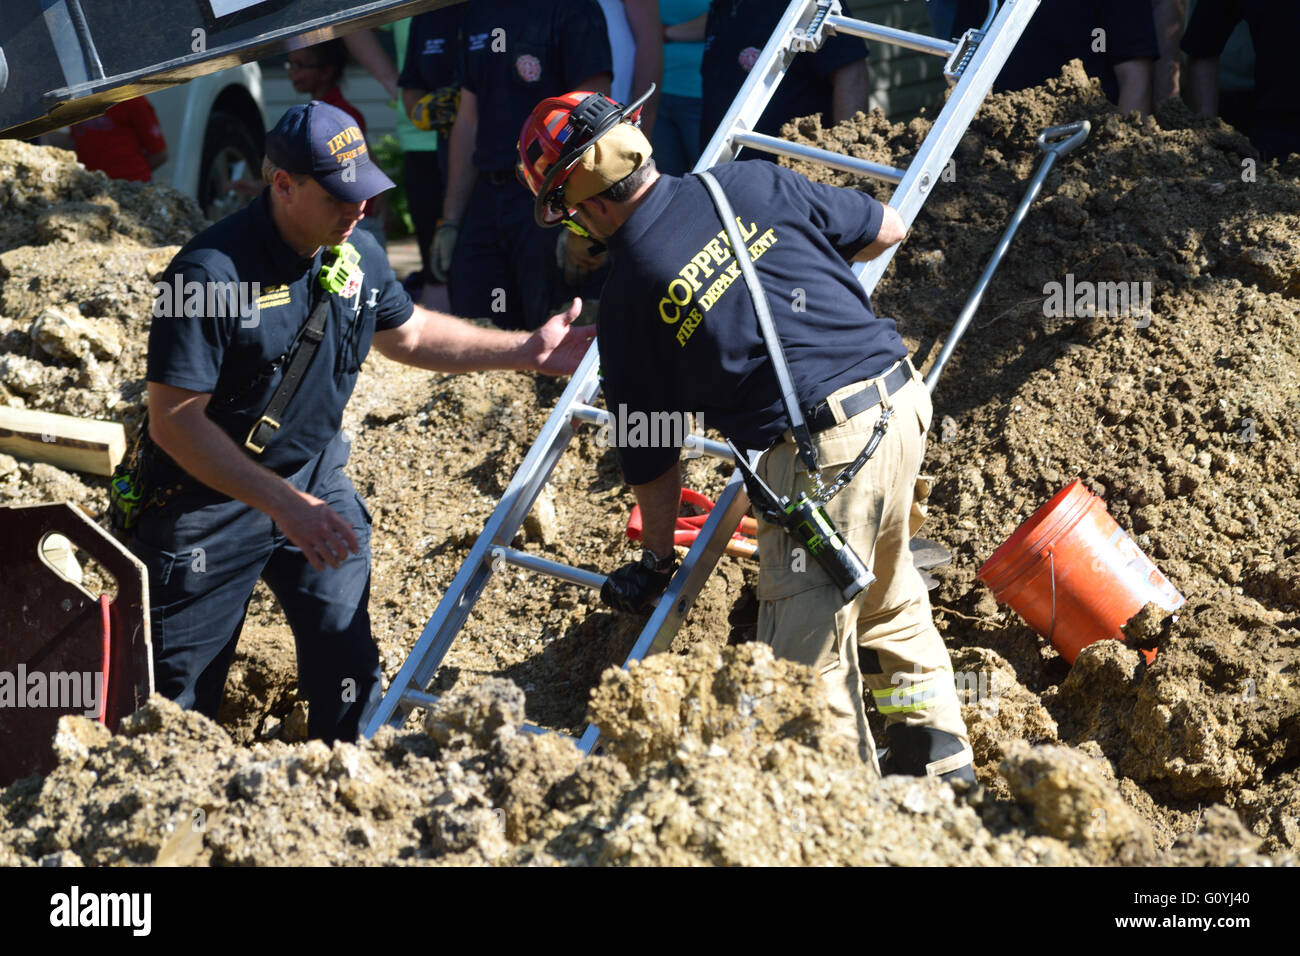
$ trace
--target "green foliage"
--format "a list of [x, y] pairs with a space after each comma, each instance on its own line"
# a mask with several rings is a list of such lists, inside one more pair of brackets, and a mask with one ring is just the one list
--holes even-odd
[[392, 213], [389, 231], [390, 235], [414, 235], [415, 229], [409, 210], [404, 175], [403, 151], [397, 136], [388, 133], [372, 145], [374, 159], [395, 184], [396, 188], [387, 192], [386, 196]]

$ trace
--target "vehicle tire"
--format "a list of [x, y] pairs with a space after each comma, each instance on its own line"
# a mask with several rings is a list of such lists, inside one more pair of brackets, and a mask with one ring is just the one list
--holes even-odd
[[217, 111], [210, 116], [205, 132], [199, 180], [198, 201], [205, 215], [214, 222], [244, 206], [255, 193], [248, 185], [242, 192], [231, 184], [237, 181], [251, 182], [260, 181], [262, 154], [254, 134], [239, 117], [233, 114]]

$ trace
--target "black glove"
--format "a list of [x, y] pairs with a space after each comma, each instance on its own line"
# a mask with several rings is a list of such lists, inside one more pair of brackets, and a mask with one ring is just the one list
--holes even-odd
[[661, 559], [648, 549], [644, 549], [640, 561], [627, 564], [610, 574], [601, 589], [601, 599], [607, 605], [617, 610], [632, 613], [645, 613], [651, 609], [651, 602], [666, 589], [677, 567], [677, 562], [674, 555]]

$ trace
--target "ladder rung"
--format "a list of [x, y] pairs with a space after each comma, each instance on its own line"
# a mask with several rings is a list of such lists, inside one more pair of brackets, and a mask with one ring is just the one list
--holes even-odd
[[492, 549], [491, 555], [494, 565], [498, 559], [515, 566], [543, 573], [556, 578], [595, 589], [601, 589], [607, 576], [574, 567], [516, 549], [500, 546]]
[[417, 706], [427, 709], [431, 707], [438, 702], [439, 698], [437, 696], [415, 689], [407, 689], [401, 696], [402, 703], [415, 707]]
[[578, 738], [532, 724], [524, 723], [519, 726], [519, 730], [528, 733], [538, 735], [553, 735], [568, 740], [576, 745], [579, 743]]
[[958, 48], [956, 43], [921, 34], [900, 30], [886, 26], [836, 15], [826, 17], [825, 24], [833, 33], [850, 35], [881, 42], [947, 58]]
[[684, 450], [697, 450], [706, 455], [725, 460], [732, 460], [732, 454], [726, 444], [705, 438], [694, 433], [685, 436], [682, 446]]
[[737, 131], [730, 136], [734, 143], [776, 154], [813, 161], [843, 171], [858, 173], [895, 184], [900, 183], [905, 174], [904, 170], [818, 148], [795, 143], [765, 134]]
[[[706, 455], [730, 461], [733, 456], [725, 443], [705, 438], [692, 431], [683, 437], [681, 447], [685, 450], [697, 450]], [[579, 403], [571, 407], [571, 417], [579, 422], [602, 426], [608, 423], [611, 414], [606, 410]]]
[[602, 425], [608, 420], [609, 412], [587, 404], [577, 403], [571, 408], [571, 417], [580, 422], [588, 424]]

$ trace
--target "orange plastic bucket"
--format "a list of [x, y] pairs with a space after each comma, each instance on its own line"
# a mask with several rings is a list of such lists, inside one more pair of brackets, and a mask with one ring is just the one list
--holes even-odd
[[1148, 601], [1171, 613], [1183, 604], [1185, 599], [1110, 516], [1103, 502], [1076, 479], [1024, 522], [1004, 544], [1000, 546], [976, 574], [1000, 601], [1012, 607], [1029, 626], [1052, 643], [1055, 649], [1072, 665], [1082, 648], [1101, 639], [1124, 639], [1120, 630]]

